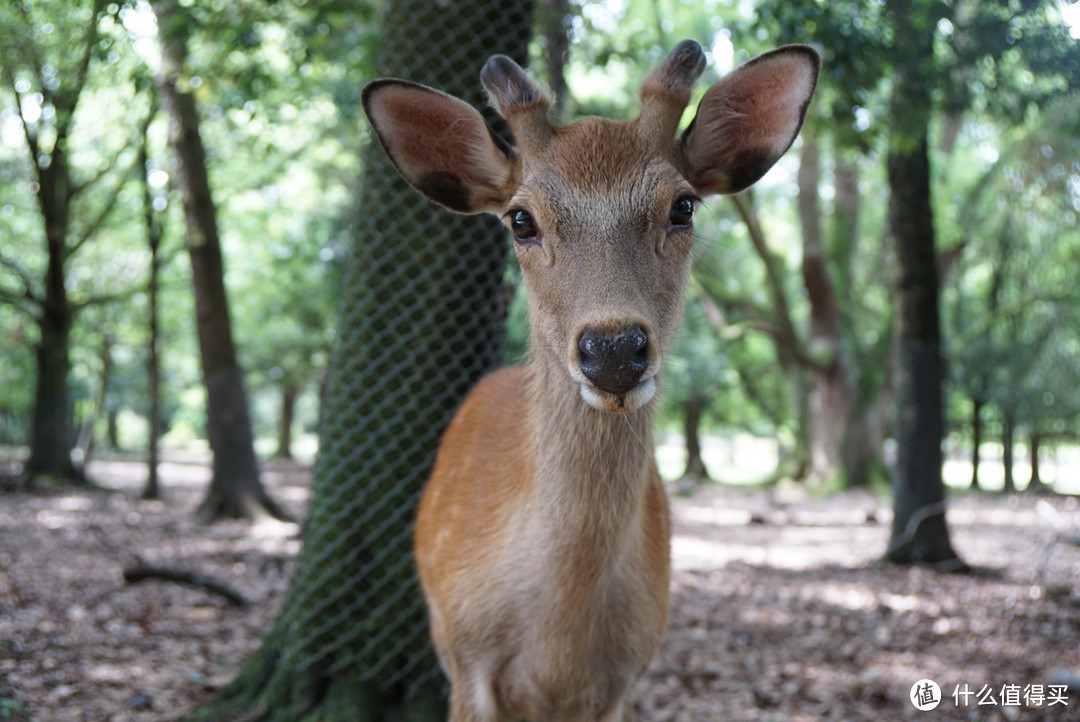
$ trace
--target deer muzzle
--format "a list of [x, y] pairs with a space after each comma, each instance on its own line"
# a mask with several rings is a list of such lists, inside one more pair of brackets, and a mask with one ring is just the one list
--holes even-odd
[[613, 412], [631, 411], [647, 403], [655, 393], [655, 382], [652, 376], [645, 378], [652, 362], [649, 335], [640, 324], [635, 323], [605, 328], [586, 326], [578, 337], [578, 370], [588, 383], [582, 385], [582, 394], [587, 403], [601, 410]]

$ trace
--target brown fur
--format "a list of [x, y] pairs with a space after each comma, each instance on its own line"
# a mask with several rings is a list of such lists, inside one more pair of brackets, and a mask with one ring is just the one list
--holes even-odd
[[[693, 229], [669, 220], [678, 200], [724, 190], [732, 181], [751, 183], [767, 170], [771, 156], [792, 143], [816, 76], [816, 57], [807, 49], [779, 51], [747, 65], [757, 76], [733, 73], [734, 94], [716, 93], [695, 122], [706, 129], [742, 128], [730, 138], [700, 138], [695, 130], [676, 140], [676, 126], [705, 58], [699, 46], [683, 42], [645, 82], [641, 117], [628, 123], [591, 118], [560, 128], [547, 121], [548, 99], [509, 59], [493, 58], [481, 73], [485, 85], [519, 140], [517, 149], [505, 149], [489, 139], [476, 111], [449, 96], [398, 81], [377, 81], [364, 90], [364, 105], [386, 150], [406, 179], [426, 195], [460, 212], [529, 213], [537, 233], [514, 245], [529, 295], [532, 356], [526, 365], [491, 373], [472, 391], [446, 431], [418, 513], [415, 541], [416, 562], [430, 611], [433, 642], [451, 682], [452, 722], [509, 722], [522, 718], [552, 722], [628, 722], [630, 691], [653, 657], [666, 627], [670, 536], [667, 501], [653, 455], [653, 398], [659, 373], [678, 327], [688, 278]], [[595, 387], [582, 372], [579, 340], [586, 331], [614, 334], [638, 328], [648, 339], [639, 383], [618, 395]], [[754, 118], [754, 112], [781, 113], [781, 118]], [[756, 95], [754, 76], [769, 86]]]

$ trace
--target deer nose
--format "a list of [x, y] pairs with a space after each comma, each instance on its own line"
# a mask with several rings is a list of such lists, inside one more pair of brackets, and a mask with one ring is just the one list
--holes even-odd
[[639, 382], [649, 365], [648, 337], [640, 325], [635, 324], [614, 333], [608, 333], [589, 327], [585, 328], [578, 341], [580, 369], [587, 379], [600, 390], [617, 395], [625, 394]]

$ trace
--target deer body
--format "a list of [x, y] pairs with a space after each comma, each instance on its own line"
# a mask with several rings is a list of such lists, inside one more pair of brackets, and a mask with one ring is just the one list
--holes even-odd
[[817, 77], [817, 55], [804, 46], [788, 46], [749, 63], [709, 88], [690, 129], [675, 136], [693, 82], [705, 68], [701, 46], [688, 41], [680, 44], [643, 85], [640, 117], [627, 123], [591, 118], [558, 128], [547, 119], [550, 101], [511, 60], [497, 56], [486, 64], [481, 79], [516, 136], [516, 149], [495, 140], [474, 108], [434, 90], [397, 80], [374, 81], [364, 89], [364, 106], [383, 146], [404, 177], [426, 196], [460, 213], [491, 212], [502, 215], [512, 232], [529, 298], [531, 357], [525, 365], [491, 373], [470, 393], [445, 433], [418, 513], [415, 540], [416, 562], [430, 612], [432, 639], [451, 684], [451, 718], [454, 722], [571, 721], [628, 721], [629, 691], [656, 652], [666, 625], [670, 568], [668, 504], [653, 456], [653, 405], [658, 375], [681, 317], [693, 241], [692, 214], [702, 195], [736, 192], [756, 181], [794, 141]]
[[[421, 505], [416, 540], [418, 565], [427, 594], [445, 602], [432, 608], [432, 632], [441, 659], [456, 684], [462, 679], [467, 704], [488, 715], [461, 719], [505, 719], [496, 710], [510, 710], [529, 719], [606, 719], [650, 661], [666, 624], [668, 564], [668, 523], [666, 499], [649, 450], [641, 445], [652, 437], [644, 414], [629, 427], [620, 419], [570, 405], [555, 409], [539, 400], [546, 385], [526, 366], [493, 373], [478, 385], [445, 434], [435, 469]], [[497, 482], [491, 478], [491, 458], [506, 461]], [[568, 441], [565, 446], [529, 444], [540, 439]], [[481, 453], [455, 453], [457, 449], [486, 450]], [[499, 436], [498, 428], [520, 430]]]

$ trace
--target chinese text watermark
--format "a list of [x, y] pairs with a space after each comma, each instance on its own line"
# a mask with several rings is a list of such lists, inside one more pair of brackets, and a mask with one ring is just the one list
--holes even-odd
[[909, 698], [913, 706], [922, 711], [929, 711], [935, 709], [945, 700], [950, 698], [955, 707], [961, 708], [985, 706], [1044, 708], [1069, 705], [1068, 687], [1064, 685], [1046, 684], [1012, 684], [1008, 683], [999, 685], [962, 683], [955, 685], [950, 695], [945, 695], [937, 683], [929, 679], [922, 679], [911, 686]]

